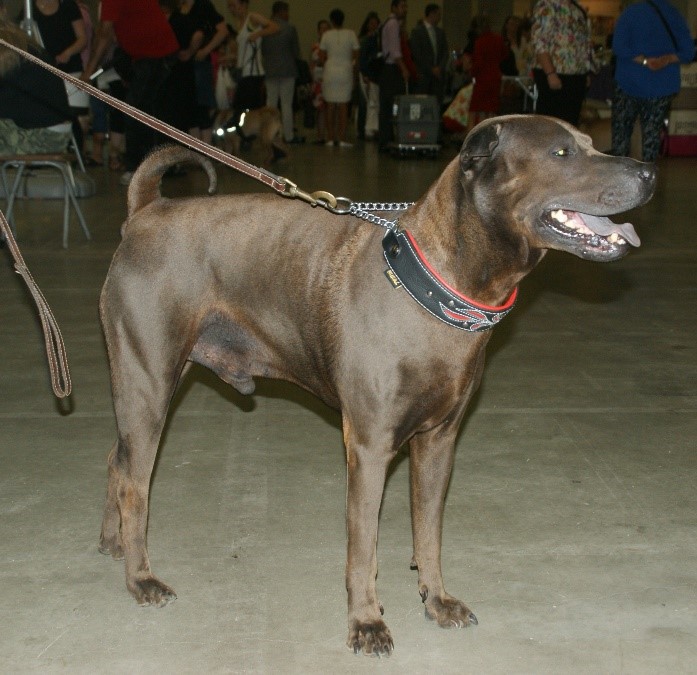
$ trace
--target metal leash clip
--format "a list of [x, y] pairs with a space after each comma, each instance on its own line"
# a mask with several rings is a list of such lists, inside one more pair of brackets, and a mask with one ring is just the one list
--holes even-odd
[[351, 213], [353, 201], [345, 197], [336, 197], [332, 194], [326, 191], [321, 190], [310, 193], [304, 191], [298, 188], [297, 184], [287, 178], [283, 177], [281, 180], [285, 186], [282, 195], [291, 198], [297, 198], [309, 203], [312, 207], [320, 206], [337, 215], [345, 215]]
[[337, 206], [337, 199], [330, 193], [326, 191], [317, 191], [310, 193], [304, 191], [298, 188], [297, 184], [287, 178], [283, 177], [280, 181], [285, 185], [282, 195], [293, 199], [297, 198], [309, 203], [312, 207], [321, 206], [333, 211]]
[[353, 203], [351, 199], [344, 197], [335, 197], [328, 195], [333, 199], [333, 203], [326, 202], [326, 203], [319, 202], [321, 206], [322, 206], [334, 214], [341, 215], [345, 215], [350, 214]]

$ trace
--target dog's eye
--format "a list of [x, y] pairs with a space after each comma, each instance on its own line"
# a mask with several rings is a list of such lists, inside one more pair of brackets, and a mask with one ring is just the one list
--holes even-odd
[[569, 157], [574, 155], [575, 154], [573, 150], [569, 148], [561, 148], [551, 154], [556, 157]]

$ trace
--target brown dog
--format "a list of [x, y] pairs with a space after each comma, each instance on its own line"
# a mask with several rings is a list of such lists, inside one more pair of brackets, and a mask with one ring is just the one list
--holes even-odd
[[273, 163], [277, 160], [284, 158], [289, 154], [288, 146], [284, 141], [281, 133], [282, 127], [281, 116], [278, 109], [269, 107], [263, 107], [258, 109], [245, 111], [237, 122], [229, 123], [230, 111], [226, 111], [216, 122], [215, 127], [221, 129], [225, 132], [224, 139], [225, 150], [239, 156], [243, 139], [257, 140], [259, 144], [263, 162], [266, 166]]
[[[158, 184], [168, 165], [188, 159], [202, 163], [215, 180], [210, 162], [176, 146], [152, 154], [138, 169], [129, 188], [129, 214], [101, 296], [101, 316], [109, 354], [118, 437], [109, 457], [109, 480], [100, 549], [116, 558], [125, 557], [127, 586], [140, 604], [163, 605], [176, 597], [173, 590], [152, 574], [146, 544], [150, 478], [170, 401], [188, 362], [203, 364], [245, 395], [253, 393], [255, 375], [295, 381], [341, 411], [348, 470], [347, 521], [348, 647], [369, 654], [389, 654], [394, 646], [376, 593], [378, 516], [388, 467], [401, 445], [409, 443], [414, 554], [426, 615], [445, 627], [477, 623], [467, 606], [444, 591], [440, 560], [443, 505], [453, 461], [455, 438], [467, 404], [480, 382], [490, 329], [512, 307], [517, 285], [552, 247], [598, 262], [619, 259], [639, 240], [630, 224], [616, 225], [605, 216], [644, 204], [651, 196], [655, 182], [654, 166], [596, 153], [588, 138], [563, 122], [537, 116], [510, 116], [484, 121], [467, 136], [460, 153], [418, 203], [401, 216], [398, 232], [387, 231], [350, 216], [340, 216], [293, 201], [279, 206], [279, 196], [255, 194], [170, 200], [160, 197]], [[404, 285], [396, 289], [386, 278], [386, 270]]]

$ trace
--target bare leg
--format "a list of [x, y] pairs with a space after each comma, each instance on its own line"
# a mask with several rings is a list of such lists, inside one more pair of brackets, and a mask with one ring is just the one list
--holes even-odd
[[348, 103], [339, 103], [337, 106], [337, 137], [339, 141], [344, 142], [346, 141], [346, 137], [348, 117]]
[[336, 104], [332, 103], [326, 103], [327, 117], [327, 136], [329, 141], [334, 141], [335, 143], [338, 141], [336, 125]]

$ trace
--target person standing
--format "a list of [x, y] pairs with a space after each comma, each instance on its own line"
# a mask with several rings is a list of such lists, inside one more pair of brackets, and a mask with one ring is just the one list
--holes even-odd
[[196, 126], [197, 108], [196, 85], [194, 67], [194, 58], [203, 43], [204, 35], [202, 30], [198, 28], [190, 12], [184, 13], [180, 10], [181, 0], [159, 0], [160, 6], [172, 27], [179, 44], [179, 50], [176, 61], [173, 65], [167, 92], [167, 97], [169, 101], [168, 122], [181, 131], [188, 132]]
[[661, 132], [672, 98], [680, 89], [680, 63], [688, 63], [692, 60], [695, 50], [688, 26], [679, 12], [666, 0], [652, 0], [631, 5], [620, 15], [615, 27], [612, 46], [616, 58], [615, 85], [612, 106], [612, 155], [625, 156], [629, 154], [632, 133], [637, 117], [640, 122], [642, 137], [642, 160], [648, 162], [653, 162], [659, 157]]
[[423, 21], [413, 29], [409, 42], [412, 57], [416, 67], [417, 75], [415, 86], [415, 93], [435, 96], [441, 104], [444, 92], [444, 78], [449, 57], [448, 46], [444, 30], [439, 26], [442, 16], [442, 12], [439, 5], [432, 3], [426, 6]]
[[294, 129], [293, 103], [296, 80], [298, 76], [297, 61], [300, 57], [300, 51], [298, 35], [295, 27], [289, 23], [289, 4], [283, 0], [278, 0], [273, 4], [271, 18], [279, 27], [279, 31], [263, 40], [261, 46], [263, 62], [265, 71], [266, 103], [268, 107], [276, 108], [280, 105], [284, 139], [289, 143], [298, 143], [302, 141], [295, 136]]
[[193, 66], [195, 86], [195, 117], [190, 131], [191, 135], [208, 143], [212, 141], [213, 112], [216, 107], [214, 92], [213, 66], [211, 59], [211, 53], [228, 38], [228, 29], [223, 17], [215, 8], [210, 0], [180, 0], [179, 7], [180, 14], [187, 18], [195, 30], [200, 32], [203, 37], [201, 44], [193, 55]]
[[348, 122], [348, 104], [351, 99], [357, 62], [360, 46], [356, 35], [353, 30], [343, 28], [344, 14], [341, 9], [335, 9], [330, 12], [330, 21], [332, 28], [323, 35], [320, 44], [320, 56], [323, 63], [323, 96], [327, 107], [328, 145], [336, 145], [342, 147], [352, 147], [346, 137]]
[[[115, 40], [132, 60], [132, 71], [128, 89], [127, 102], [145, 113], [161, 118], [165, 116], [166, 110], [165, 92], [169, 75], [179, 49], [179, 45], [170, 24], [159, 6], [157, 0], [102, 0], [99, 23], [90, 58], [82, 74], [82, 80], [88, 81]], [[126, 146], [124, 159], [126, 171], [121, 178], [121, 184], [128, 185], [138, 165], [159, 141], [159, 133], [128, 116], [125, 127], [125, 138]]]
[[309, 61], [312, 79], [312, 104], [316, 112], [316, 137], [315, 144], [320, 145], [324, 145], [327, 139], [326, 106], [322, 92], [323, 68], [320, 46], [322, 35], [332, 27], [326, 19], [320, 19], [317, 24], [317, 32], [318, 40], [311, 47]]
[[534, 79], [538, 90], [537, 113], [556, 117], [578, 126], [582, 104], [586, 93], [588, 77], [591, 69], [591, 49], [590, 26], [586, 10], [575, 0], [538, 0], [534, 7], [531, 37], [537, 64], [533, 71]]
[[477, 16], [478, 36], [474, 44], [471, 72], [474, 80], [474, 84], [470, 107], [470, 114], [468, 120], [468, 129], [472, 128], [478, 122], [498, 114], [501, 102], [501, 91], [502, 73], [500, 64], [504, 61], [510, 52], [502, 36], [492, 31], [489, 19], [486, 15]]
[[264, 69], [260, 44], [261, 39], [277, 33], [280, 29], [278, 24], [258, 13], [249, 11], [249, 0], [228, 0], [228, 7], [233, 16], [240, 25], [236, 39], [237, 45], [237, 68], [239, 75], [234, 101], [234, 117], [236, 121], [246, 109], [257, 109], [264, 106], [265, 102], [264, 87]]
[[393, 129], [392, 110], [395, 96], [401, 95], [405, 93], [410, 74], [402, 55], [400, 35], [401, 29], [401, 22], [405, 20], [407, 15], [407, 0], [391, 0], [391, 13], [381, 28], [381, 40], [382, 52], [385, 56], [385, 64], [381, 71], [379, 79], [379, 92], [380, 104], [378, 137], [379, 149], [382, 153], [389, 151], [389, 145], [393, 139]]
[[358, 36], [360, 46], [359, 59], [359, 98], [357, 120], [357, 135], [359, 139], [373, 139], [377, 133], [378, 125], [379, 97], [378, 85], [374, 78], [374, 74], [370, 72], [370, 63], [378, 54], [378, 35], [381, 24], [378, 14], [374, 11], [368, 13], [361, 27]]

